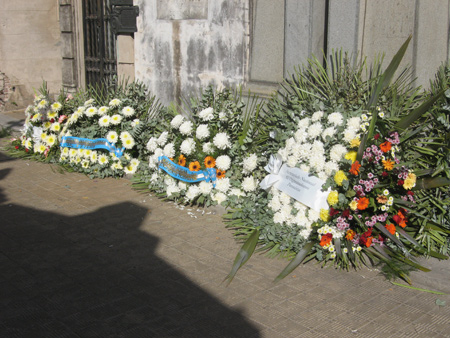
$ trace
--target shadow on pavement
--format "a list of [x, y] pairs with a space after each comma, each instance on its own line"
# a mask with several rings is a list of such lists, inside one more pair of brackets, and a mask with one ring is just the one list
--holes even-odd
[[132, 203], [119, 203], [84, 215], [71, 217], [11, 204], [0, 204], [0, 231], [0, 337], [214, 337], [259, 337], [258, 331], [239, 312], [229, 308], [196, 285], [160, 258], [155, 255], [158, 239], [138, 229], [149, 210]]

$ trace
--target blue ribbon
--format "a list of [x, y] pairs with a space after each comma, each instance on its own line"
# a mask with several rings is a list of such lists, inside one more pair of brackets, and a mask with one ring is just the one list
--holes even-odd
[[105, 149], [109, 151], [114, 153], [117, 157], [121, 157], [125, 149], [124, 147], [120, 148], [116, 148], [114, 144], [109, 142], [108, 140], [104, 138], [92, 139], [82, 138], [70, 136], [62, 136], [60, 146], [63, 147], [67, 147], [79, 149]]
[[159, 168], [163, 170], [172, 177], [187, 183], [194, 183], [204, 181], [208, 182], [212, 182], [215, 188], [216, 174], [216, 168], [207, 168], [206, 170], [196, 171], [192, 171], [187, 168], [177, 164], [172, 161], [166, 156], [160, 156], [158, 159], [158, 164]]

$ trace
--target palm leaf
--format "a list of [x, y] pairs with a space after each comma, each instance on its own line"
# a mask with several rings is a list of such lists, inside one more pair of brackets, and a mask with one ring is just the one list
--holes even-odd
[[288, 275], [299, 266], [310, 252], [314, 245], [314, 242], [309, 242], [305, 244], [305, 245], [298, 253], [295, 257], [275, 279], [274, 281], [277, 282], [284, 278]]

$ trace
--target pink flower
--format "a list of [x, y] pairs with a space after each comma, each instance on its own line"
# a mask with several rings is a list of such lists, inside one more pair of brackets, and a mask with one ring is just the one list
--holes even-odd
[[58, 120], [59, 123], [62, 123], [66, 118], [67, 120], [67, 116], [65, 115], [61, 115]]

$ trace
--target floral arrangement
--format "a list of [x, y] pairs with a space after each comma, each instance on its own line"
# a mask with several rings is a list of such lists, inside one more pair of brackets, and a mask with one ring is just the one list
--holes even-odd
[[[252, 174], [260, 161], [257, 155], [249, 151], [251, 127], [245, 128], [245, 115], [243, 111], [244, 105], [239, 102], [231, 91], [227, 90], [215, 93], [210, 87], [205, 93], [200, 103], [195, 105], [191, 112], [187, 112], [183, 115], [178, 113], [172, 118], [166, 130], [153, 134], [148, 140], [146, 147], [148, 154], [148, 169], [139, 179], [147, 184], [150, 191], [156, 192], [159, 196], [177, 200], [183, 203], [195, 204], [208, 206], [217, 204], [224, 205], [235, 202], [256, 190], [257, 182]], [[166, 171], [161, 170], [160, 165], [162, 155], [172, 162], [171, 166], [177, 166], [188, 169], [191, 174], [212, 170], [214, 177], [210, 180], [203, 180], [199, 182], [190, 182], [175, 178]]]

